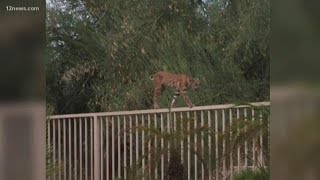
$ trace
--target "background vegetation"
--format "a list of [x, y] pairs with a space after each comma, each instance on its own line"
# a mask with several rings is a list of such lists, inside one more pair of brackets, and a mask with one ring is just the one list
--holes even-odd
[[[163, 70], [179, 73], [185, 73], [195, 77], [199, 77], [201, 81], [201, 87], [198, 93], [190, 92], [190, 96], [195, 105], [219, 104], [243, 101], [262, 101], [269, 100], [270, 32], [270, 0], [264, 0], [249, 1], [245, 0], [224, 0], [220, 1], [212, 0], [203, 1], [199, 0], [166, 0], [162, 1], [146, 0], [137, 1], [131, 0], [103, 1], [71, 0], [53, 0], [47, 2], [47, 44], [48, 48], [47, 71], [47, 102], [54, 107], [54, 114], [141, 109], [147, 109], [152, 108], [152, 101], [153, 87], [148, 75]], [[166, 107], [172, 95], [168, 90], [161, 99], [160, 106]], [[185, 106], [180, 98], [177, 106]]]

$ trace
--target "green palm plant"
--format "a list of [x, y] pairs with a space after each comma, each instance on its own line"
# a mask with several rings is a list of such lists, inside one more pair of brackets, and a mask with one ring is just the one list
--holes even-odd
[[208, 162], [207, 153], [204, 153], [204, 149], [200, 143], [190, 142], [181, 146], [181, 142], [186, 143], [188, 138], [196, 136], [206, 135], [213, 136], [214, 132], [206, 125], [201, 126], [197, 127], [193, 127], [194, 122], [198, 120], [192, 117], [186, 117], [176, 118], [176, 121], [174, 122], [171, 116], [171, 112], [169, 112], [170, 117], [171, 121], [171, 127], [174, 127], [174, 123], [177, 128], [174, 130], [169, 129], [163, 130], [156, 128], [152, 127], [148, 127], [142, 126], [134, 127], [134, 129], [140, 131], [140, 132], [144, 131], [147, 135], [145, 143], [147, 145], [150, 143], [154, 143], [153, 139], [157, 138], [163, 140], [165, 144], [169, 144], [169, 146], [165, 146], [160, 149], [160, 140], [158, 145], [153, 144], [152, 148], [147, 151], [145, 155], [140, 158], [138, 163], [136, 163], [135, 167], [141, 167], [142, 160], [149, 157], [150, 164], [144, 169], [140, 169], [140, 170], [136, 172], [142, 172], [142, 177], [149, 177], [152, 175], [146, 170], [148, 167], [150, 172], [154, 172], [158, 165], [158, 163], [153, 162], [159, 162], [162, 156], [170, 154], [169, 163], [166, 169], [165, 177], [170, 180], [182, 180], [186, 178], [186, 169], [185, 164], [182, 163], [181, 158], [181, 148], [189, 147], [191, 157], [192, 156], [196, 156], [198, 161], [204, 167], [205, 177], [209, 176], [208, 175], [209, 169]]
[[269, 180], [270, 178], [270, 169], [268, 168], [261, 168], [261, 167], [254, 171], [250, 170], [246, 170], [242, 171], [233, 178], [233, 180]]
[[[244, 178], [247, 179], [256, 179], [256, 177], [264, 179], [268, 177], [270, 173], [269, 169], [270, 157], [270, 141], [269, 130], [270, 122], [269, 124], [270, 117], [270, 113], [269, 106], [257, 106], [249, 104], [243, 104], [249, 107], [246, 109], [254, 109], [254, 111], [259, 113], [235, 120], [224, 132], [220, 134], [222, 139], [229, 140], [230, 146], [227, 150], [226, 156], [232, 153], [235, 154], [237, 150], [247, 142], [255, 142], [255, 148], [260, 150], [262, 153], [261, 157], [264, 159], [254, 159], [248, 155], [244, 155], [257, 169], [253, 171], [248, 169], [241, 172], [233, 178], [239, 180]], [[263, 145], [260, 141], [264, 138]]]
[[[144, 142], [146, 147], [151, 144], [152, 149], [146, 149], [144, 156], [140, 157], [139, 161], [133, 166], [128, 169], [128, 174], [131, 174], [129, 179], [150, 179], [159, 165], [160, 159], [170, 153], [168, 164], [165, 168], [165, 179], [169, 179], [182, 180], [187, 178], [186, 169], [187, 171], [186, 163], [183, 164], [181, 160], [181, 149], [185, 150], [189, 148], [192, 157], [196, 156], [199, 163], [203, 166], [205, 179], [209, 178], [209, 172], [217, 171], [221, 175], [218, 168], [219, 164], [218, 160], [222, 162], [224, 158], [230, 158], [230, 154], [234, 153], [245, 141], [251, 141], [258, 138], [261, 135], [268, 138], [269, 121], [269, 108], [266, 106], [254, 106], [250, 104], [241, 103], [234, 106], [247, 105], [246, 109], [254, 108], [255, 112], [258, 112], [254, 118], [260, 121], [254, 121], [248, 120], [253, 117], [248, 116], [247, 119], [241, 118], [233, 121], [223, 133], [216, 133], [212, 127], [210, 127], [206, 124], [197, 127], [193, 126], [197, 119], [193, 117], [188, 117], [174, 118], [177, 120], [173, 122], [172, 114], [169, 110], [170, 127], [178, 127], [173, 130], [173, 128], [167, 129], [159, 129], [154, 127], [138, 126], [133, 128], [132, 132], [143, 132], [147, 135]], [[204, 148], [200, 142], [198, 143], [191, 141], [187, 143], [189, 136], [191, 140], [196, 136], [204, 138], [206, 143], [207, 141], [206, 137], [211, 137], [212, 141], [217, 134], [220, 144], [224, 138], [226, 140], [232, 139], [226, 148], [226, 151], [223, 158], [216, 159], [214, 152], [209, 153], [208, 148]], [[268, 177], [269, 171], [262, 162], [255, 162], [258, 168], [252, 173], [254, 173], [253, 177], [260, 175], [264, 177]], [[269, 146], [269, 140], [264, 142], [263, 156], [266, 156], [266, 160], [268, 163], [270, 144]], [[142, 162], [147, 159], [150, 163], [142, 170]], [[169, 144], [170, 146], [161, 147], [161, 138], [164, 142], [164, 144]], [[246, 158], [250, 161], [255, 161], [248, 156]], [[157, 144], [153, 141], [156, 137], [158, 140]], [[191, 162], [191, 169], [195, 167]], [[247, 175], [252, 172], [247, 171]], [[181, 144], [183, 141], [183, 147]], [[240, 174], [239, 176], [245, 176]], [[241, 173], [245, 174], [246, 172]]]
[[120, 177], [116, 177], [115, 180], [142, 180], [144, 176], [142, 168], [141, 168], [137, 166], [130, 166], [132, 167], [127, 167], [127, 178]]

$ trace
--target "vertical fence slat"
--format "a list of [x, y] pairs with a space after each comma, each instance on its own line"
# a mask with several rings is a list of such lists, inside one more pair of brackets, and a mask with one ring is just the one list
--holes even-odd
[[[209, 134], [208, 139], [208, 152], [209, 168], [209, 180], [213, 179], [212, 178], [212, 168], [211, 153], [211, 134]], [[209, 109], [208, 111], [207, 117], [208, 121], [208, 127], [211, 132], [212, 125], [211, 124], [211, 112]]]
[[[201, 135], [201, 154], [203, 159], [205, 157], [204, 154], [205, 156], [204, 151], [204, 134], [202, 130]], [[204, 113], [205, 112], [201, 111], [201, 128], [205, 127], [204, 126]], [[201, 179], [204, 180], [204, 166], [202, 162], [201, 165]]]
[[106, 130], [105, 131], [106, 147], [105, 146], [106, 150], [106, 179], [109, 179], [110, 177], [110, 155], [109, 148], [110, 150], [109, 134], [110, 133], [109, 130], [109, 117], [106, 117], [105, 124], [106, 127], [105, 128]]
[[[151, 159], [151, 141], [149, 138], [148, 143], [148, 171], [149, 177], [148, 177], [150, 180], [151, 176], [151, 162], [152, 164]], [[151, 121], [150, 114], [148, 114], [148, 128], [151, 128]], [[148, 134], [150, 137], [150, 132]]]
[[114, 116], [112, 116], [111, 119], [111, 132], [112, 140], [111, 144], [112, 150], [112, 179], [116, 178], [115, 177], [115, 136], [114, 138], [115, 134], [115, 127]]
[[[197, 162], [197, 154], [194, 154], [194, 178], [197, 179], [198, 179], [198, 174], [197, 167], [198, 169]], [[193, 148], [196, 153], [197, 151], [197, 133], [195, 133], [194, 136], [194, 144]], [[197, 129], [197, 119], [196, 112], [194, 112], [194, 129]]]
[[71, 151], [72, 151], [71, 136], [71, 119], [68, 119], [68, 136], [69, 144], [68, 142], [69, 154], [69, 173], [68, 171], [69, 176], [69, 180], [73, 179], [72, 178], [72, 156], [71, 158], [72, 154]]
[[[241, 160], [240, 157], [240, 150], [241, 146], [238, 146], [237, 151], [237, 160], [238, 172], [240, 172], [241, 161], [239, 160]], [[238, 109], [237, 107], [236, 111], [237, 115], [236, 113], [237, 123], [237, 132], [240, 133], [239, 123], [240, 117], [239, 107]]]
[[88, 169], [88, 131], [87, 133], [88, 129], [88, 127], [87, 123], [88, 119], [86, 116], [85, 121], [85, 180], [88, 180], [88, 172], [89, 174]]
[[[187, 157], [188, 171], [188, 180], [192, 179], [191, 178], [191, 164], [190, 160], [191, 162], [190, 154], [191, 156], [190, 151], [190, 142], [191, 144], [190, 139], [190, 134], [188, 134], [187, 141], [187, 151], [188, 155], [187, 153], [188, 159]], [[187, 115], [188, 120], [187, 129], [189, 133], [190, 131], [190, 114], [188, 110]]]
[[129, 154], [130, 160], [130, 166], [134, 165], [133, 164], [133, 158], [132, 160], [133, 156], [133, 152], [132, 148], [133, 144], [132, 146], [133, 141], [132, 132], [132, 117], [133, 116], [129, 115], [129, 127], [130, 133], [129, 131], [130, 135], [129, 133], [130, 143], [130, 147], [129, 151], [130, 155]]
[[[167, 117], [167, 131], [169, 134], [172, 130], [171, 131], [171, 124], [172, 126], [173, 125], [172, 129], [175, 127], [173, 126], [175, 126], [173, 121], [170, 120], [172, 120], [172, 112], [170, 115], [168, 112]], [[168, 160], [169, 161], [167, 161], [169, 165], [170, 159], [170, 143], [168, 140], [167, 144], [168, 150], [168, 158], [167, 156]], [[172, 122], [172, 124], [171, 123]]]
[[177, 123], [176, 120], [177, 122], [176, 117], [176, 112], [174, 112], [173, 115], [173, 129], [175, 132], [177, 127]]
[[[145, 132], [146, 131], [142, 130], [142, 159], [143, 157], [142, 162], [142, 171], [145, 172], [145, 158], [146, 160], [145, 153]], [[145, 127], [145, 122], [144, 115], [142, 115], [141, 124], [142, 122], [142, 127]], [[143, 176], [143, 180], [145, 179]]]
[[[182, 139], [181, 144], [181, 159], [182, 165], [184, 162], [184, 145], [183, 147], [184, 142]], [[183, 133], [183, 127], [184, 129], [183, 125], [184, 127], [183, 122], [183, 116], [181, 111], [180, 114], [180, 120], [178, 122], [180, 123], [181, 133]]]
[[67, 176], [67, 171], [66, 166], [67, 168], [66, 151], [67, 153], [66, 148], [66, 119], [63, 119], [63, 157], [64, 155], [63, 160], [63, 174], [64, 180], [68, 179], [66, 178]]
[[103, 146], [104, 148], [103, 143], [103, 139], [104, 141], [103, 136], [103, 118], [101, 117], [99, 118], [100, 136], [100, 159], [101, 157], [100, 164], [100, 178], [103, 179], [104, 179], [103, 168], [104, 167], [103, 164], [104, 155], [102, 154], [104, 153]]
[[[263, 153], [263, 132], [260, 132], [260, 138], [259, 136], [260, 140], [260, 162], [262, 166], [264, 166]], [[261, 110], [259, 114], [260, 120], [260, 126], [262, 126], [262, 122], [263, 124], [262, 119], [262, 113]]]
[[[47, 122], [47, 146], [51, 149], [52, 148], [51, 143], [51, 121], [53, 120], [49, 119], [45, 122]], [[48, 163], [51, 164], [53, 159], [48, 159]], [[49, 177], [49, 180], [52, 178], [50, 177]]]
[[123, 143], [124, 155], [123, 157], [124, 161], [124, 179], [128, 178], [127, 177], [127, 145], [126, 147], [127, 143], [127, 138], [126, 140], [127, 133], [125, 132], [127, 132], [126, 117], [125, 115], [123, 118], [124, 123], [123, 121], [124, 136], [124, 145]]
[[90, 174], [91, 180], [94, 180], [94, 162], [93, 160], [94, 152], [93, 148], [94, 144], [93, 144], [94, 139], [93, 135], [94, 137], [94, 132], [93, 125], [94, 117], [93, 117], [91, 118], [90, 119], [90, 131], [91, 129], [90, 134], [90, 153], [91, 151], [90, 158]]
[[[248, 149], [247, 140], [245, 140], [245, 168], [248, 168]], [[245, 123], [247, 120], [247, 110], [248, 109], [244, 108], [244, 113]], [[245, 133], [247, 133], [247, 127], [245, 127]]]
[[[256, 163], [256, 152], [255, 154], [256, 142], [255, 144], [256, 139], [254, 137], [252, 140], [252, 157], [253, 163], [252, 161], [253, 164], [252, 165], [253, 167], [251, 168], [255, 169], [256, 165], [255, 161]], [[254, 118], [255, 115], [253, 107], [251, 111], [252, 118], [252, 122], [256, 121], [255, 120], [255, 116]]]
[[74, 125], [74, 140], [73, 138], [74, 144], [74, 178], [77, 179], [78, 179], [77, 166], [77, 127], [76, 129], [77, 123], [76, 118], [73, 119]]
[[130, 160], [130, 166], [132, 166], [132, 117], [133, 116], [129, 115], [129, 131], [130, 129], [129, 135], [130, 147], [129, 151], [130, 155], [129, 154]]
[[[54, 119], [52, 123], [53, 125], [52, 124], [53, 128], [53, 149], [52, 147], [53, 159], [54, 164], [55, 168], [58, 164], [56, 162], [56, 132], [55, 123], [56, 119]], [[53, 179], [56, 180], [56, 174], [54, 173]]]
[[218, 152], [218, 132], [219, 134], [218, 127], [218, 113], [216, 109], [215, 112], [215, 121], [214, 119], [215, 123], [215, 158], [216, 156], [215, 171], [216, 178], [217, 180], [219, 176], [217, 175], [219, 175], [218, 172], [218, 160], [219, 162], [218, 156], [219, 158], [218, 154], [219, 150]]
[[[61, 127], [60, 125], [61, 119], [59, 119], [57, 120], [58, 126], [58, 164], [60, 167], [61, 163]], [[61, 180], [61, 171], [59, 171], [58, 174], [58, 179]]]
[[99, 129], [100, 131], [99, 124], [100, 126], [99, 120], [97, 116], [94, 116], [94, 132], [93, 130], [94, 136], [94, 180], [100, 180], [100, 158], [102, 158], [98, 155], [100, 155], [100, 134]]
[[[164, 155], [165, 154], [161, 153], [161, 180], [164, 180]], [[165, 132], [164, 131], [163, 116], [162, 112], [160, 116], [161, 117], [160, 121], [160, 125], [161, 133]], [[161, 138], [161, 151], [163, 151], [164, 147], [164, 140], [165, 139]]]
[[[232, 141], [233, 129], [233, 124], [232, 113], [232, 109], [229, 109], [229, 122], [230, 126], [232, 129], [230, 131], [230, 140], [229, 147], [230, 145], [229, 149], [230, 149]], [[233, 171], [234, 167], [233, 162], [233, 149], [231, 149], [230, 152], [230, 163], [231, 177], [233, 177]]]
[[80, 180], [84, 179], [83, 178], [82, 159], [82, 154], [83, 156], [82, 151], [82, 118], [79, 118], [79, 141], [80, 155], [79, 153], [80, 159], [80, 170], [79, 168], [80, 172]]
[[136, 147], [136, 161], [134, 162], [138, 163], [139, 157], [139, 134], [137, 126], [138, 128], [138, 115], [136, 115], [135, 118], [135, 126], [136, 132], [135, 130], [136, 141], [135, 139], [136, 143], [135, 145]]
[[[225, 177], [226, 174], [226, 150], [225, 152], [226, 148], [225, 150], [226, 146], [226, 142], [224, 137], [223, 139], [223, 145], [222, 143], [223, 147], [222, 151], [223, 165], [223, 173]], [[222, 132], [225, 133], [225, 127], [226, 123], [225, 114], [225, 109], [222, 109]]]
[[[154, 171], [155, 179], [157, 180], [158, 178], [158, 162], [153, 162], [156, 163], [155, 172]], [[155, 113], [154, 116], [154, 128], [157, 129], [157, 118]], [[154, 142], [154, 146], [156, 147], [157, 145], [157, 137], [155, 134]], [[157, 148], [155, 148], [154, 149], [156, 155], [157, 152]]]
[[120, 116], [118, 116], [117, 121], [118, 119], [117, 126], [117, 130], [118, 146], [118, 176], [120, 179], [121, 175], [121, 137], [120, 139], [121, 135], [120, 133], [121, 128], [120, 125], [121, 127], [120, 120]]

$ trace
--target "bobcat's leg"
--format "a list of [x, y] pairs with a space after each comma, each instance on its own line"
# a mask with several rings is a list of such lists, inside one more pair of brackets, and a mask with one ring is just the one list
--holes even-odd
[[154, 101], [154, 109], [159, 109], [158, 100], [158, 99], [160, 96], [163, 90], [163, 87], [161, 86], [156, 86], [154, 92], [153, 103]]
[[172, 103], [171, 104], [171, 108], [172, 108], [176, 107], [176, 103], [175, 105], [177, 97], [180, 95], [179, 91], [176, 91], [174, 96], [173, 97]]
[[181, 90], [180, 89], [180, 93], [183, 98], [185, 102], [188, 106], [190, 108], [192, 108], [194, 106], [190, 100], [187, 94], [185, 89]]

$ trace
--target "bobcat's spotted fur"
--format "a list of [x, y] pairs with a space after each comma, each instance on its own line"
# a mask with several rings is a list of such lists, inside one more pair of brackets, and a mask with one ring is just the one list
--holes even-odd
[[150, 75], [150, 79], [154, 81], [154, 98], [153, 96], [154, 109], [158, 109], [159, 107], [158, 103], [158, 99], [166, 88], [172, 88], [176, 90], [176, 91], [171, 104], [171, 107], [175, 107], [176, 98], [180, 95], [182, 96], [185, 102], [190, 108], [194, 106], [190, 100], [186, 92], [187, 89], [190, 88], [193, 90], [197, 90], [199, 86], [199, 80], [184, 74], [175, 74], [168, 72], [163, 71], [155, 73], [151, 77]]

